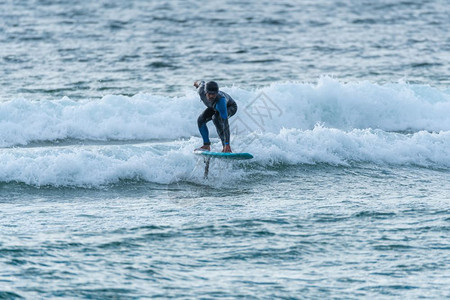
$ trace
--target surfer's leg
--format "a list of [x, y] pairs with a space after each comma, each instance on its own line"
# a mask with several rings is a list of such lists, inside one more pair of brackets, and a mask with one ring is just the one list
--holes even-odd
[[234, 105], [228, 106], [227, 109], [228, 118], [232, 117], [237, 111], [237, 106], [234, 102]]
[[207, 124], [207, 122], [211, 121], [212, 117], [215, 113], [214, 109], [210, 108], [207, 108], [198, 118], [197, 122], [200, 133], [203, 139], [204, 145], [210, 145], [209, 134], [208, 128], [206, 124]]

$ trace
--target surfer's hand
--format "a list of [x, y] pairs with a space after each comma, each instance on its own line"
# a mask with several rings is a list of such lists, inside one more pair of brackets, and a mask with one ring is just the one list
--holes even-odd
[[194, 87], [198, 88], [199, 86], [199, 81], [195, 81], [193, 85], [194, 85]]
[[222, 152], [225, 153], [232, 153], [232, 151], [230, 145], [225, 145], [223, 148]]

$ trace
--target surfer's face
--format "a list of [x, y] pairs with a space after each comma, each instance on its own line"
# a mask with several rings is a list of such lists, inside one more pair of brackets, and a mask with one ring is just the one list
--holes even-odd
[[215, 93], [206, 93], [207, 98], [209, 101], [213, 101], [216, 97], [217, 94]]

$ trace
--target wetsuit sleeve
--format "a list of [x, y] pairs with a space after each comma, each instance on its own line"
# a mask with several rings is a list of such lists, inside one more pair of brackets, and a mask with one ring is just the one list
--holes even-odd
[[220, 114], [223, 120], [228, 119], [227, 110], [227, 106], [225, 97], [221, 97], [218, 102], [216, 106], [216, 107]]
[[225, 97], [221, 97], [218, 102], [216, 106], [216, 108], [219, 112], [220, 115], [222, 119], [223, 130], [224, 136], [224, 141], [225, 145], [229, 145], [230, 137], [230, 132], [228, 118], [227, 107], [227, 103]]
[[201, 100], [207, 107], [211, 107], [211, 103], [212, 102], [208, 101], [205, 90], [205, 81], [201, 81], [198, 88], [197, 87], [197, 92], [199, 95]]
[[198, 94], [201, 96], [205, 94], [205, 81], [201, 81], [197, 89]]

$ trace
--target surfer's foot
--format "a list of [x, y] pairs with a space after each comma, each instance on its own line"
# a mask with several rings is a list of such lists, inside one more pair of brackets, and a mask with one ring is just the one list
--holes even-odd
[[203, 145], [203, 146], [194, 150], [198, 151], [210, 151], [210, 145]]
[[232, 151], [230, 145], [225, 145], [223, 148], [222, 152], [225, 153], [232, 153]]

